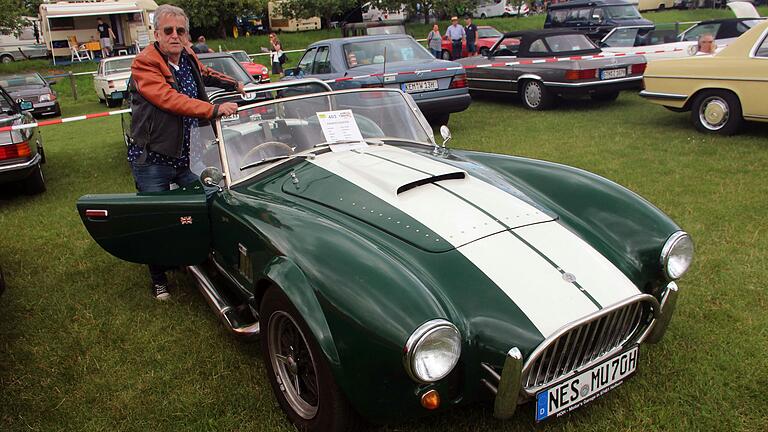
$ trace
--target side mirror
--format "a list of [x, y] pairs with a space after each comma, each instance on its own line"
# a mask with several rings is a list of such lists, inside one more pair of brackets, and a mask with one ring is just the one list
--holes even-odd
[[20, 108], [23, 112], [30, 111], [33, 109], [33, 103], [22, 99], [18, 99], [17, 102]]
[[452, 136], [450, 130], [446, 125], [442, 125], [440, 128], [440, 133], [443, 139], [443, 147], [445, 147], [446, 143], [452, 139]]
[[223, 179], [223, 174], [219, 168], [213, 167], [207, 167], [201, 172], [200, 176], [200, 180], [203, 185], [209, 187], [218, 187]]

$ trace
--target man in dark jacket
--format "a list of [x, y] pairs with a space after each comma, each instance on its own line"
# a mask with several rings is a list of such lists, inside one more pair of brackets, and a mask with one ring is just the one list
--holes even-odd
[[[134, 60], [132, 65], [131, 104], [132, 114], [131, 139], [128, 151], [128, 158], [139, 192], [155, 192], [169, 190], [171, 184], [175, 183], [182, 187], [192, 184], [198, 179], [190, 170], [190, 142], [197, 129], [198, 119], [212, 119], [237, 112], [237, 103], [210, 104], [205, 91], [205, 85], [220, 87], [229, 90], [243, 91], [242, 83], [204, 66], [188, 48], [188, 18], [182, 9], [168, 4], [160, 6], [155, 12], [154, 21], [156, 43], [143, 50]], [[153, 296], [161, 301], [169, 298], [167, 286], [166, 267], [149, 265]]]

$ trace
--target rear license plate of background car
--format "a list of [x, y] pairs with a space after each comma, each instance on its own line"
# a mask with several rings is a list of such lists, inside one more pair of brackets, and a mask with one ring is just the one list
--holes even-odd
[[402, 90], [408, 93], [415, 93], [429, 91], [438, 90], [438, 84], [437, 80], [430, 80], [428, 81], [423, 81], [404, 83], [402, 86]]
[[626, 68], [621, 68], [617, 69], [601, 70], [600, 76], [601, 80], [613, 79], [627, 77], [627, 72]]
[[639, 348], [636, 344], [634, 347], [616, 355], [568, 380], [541, 391], [536, 396], [536, 410], [535, 417], [537, 423], [554, 417], [559, 417], [580, 407], [603, 395], [621, 384], [635, 373], [638, 365]]

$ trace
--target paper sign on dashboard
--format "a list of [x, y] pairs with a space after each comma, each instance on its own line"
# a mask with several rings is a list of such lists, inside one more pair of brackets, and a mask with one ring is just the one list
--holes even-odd
[[339, 143], [330, 145], [331, 151], [346, 151], [367, 146], [358, 127], [351, 110], [341, 110], [321, 112], [317, 112], [317, 116], [326, 141], [332, 143]]

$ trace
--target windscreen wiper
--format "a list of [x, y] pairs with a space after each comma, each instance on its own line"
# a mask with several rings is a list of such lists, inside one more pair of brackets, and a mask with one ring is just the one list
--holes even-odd
[[283, 155], [266, 158], [245, 165], [240, 167], [240, 171], [242, 171], [261, 165], [281, 160], [297, 158], [309, 159], [310, 160], [315, 158], [315, 154], [309, 153], [311, 154], [297, 155]]

